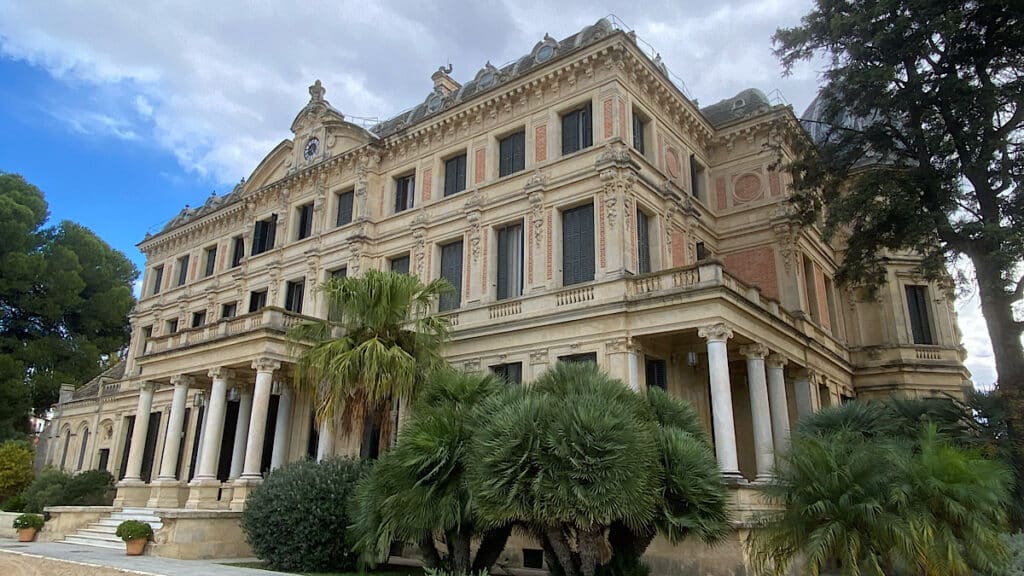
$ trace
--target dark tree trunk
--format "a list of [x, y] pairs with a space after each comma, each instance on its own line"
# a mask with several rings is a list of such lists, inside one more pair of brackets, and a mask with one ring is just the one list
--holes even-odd
[[616, 521], [611, 524], [608, 539], [614, 555], [629, 555], [638, 559], [642, 557], [648, 547], [655, 537], [656, 532], [652, 531], [648, 533], [640, 534], [634, 532], [627, 527], [624, 523]]
[[424, 566], [428, 568], [439, 568], [441, 565], [441, 557], [434, 540], [433, 535], [428, 533], [423, 536], [417, 543], [423, 560]]
[[[985, 255], [972, 255], [979, 291], [981, 305], [992, 345], [997, 374], [997, 394], [1006, 407], [1008, 434], [1014, 459], [1013, 466], [1016, 484], [1014, 494], [1017, 502], [1024, 501], [1024, 349], [1021, 344], [1021, 325], [1015, 321], [1013, 311], [1014, 295], [1006, 290], [1000, 269]], [[1011, 520], [1016, 530], [1024, 529], [1024, 520], [1019, 515]]]
[[500, 556], [512, 531], [512, 523], [500, 528], [486, 531], [483, 534], [480, 545], [478, 549], [472, 565], [472, 573], [478, 573], [487, 568], [488, 572]]
[[551, 550], [561, 566], [565, 576], [579, 576], [579, 572], [577, 566], [567, 539], [563, 531], [559, 528], [548, 528], [544, 535]]
[[583, 576], [594, 576], [598, 563], [600, 551], [600, 540], [603, 536], [603, 530], [599, 527], [591, 527], [590, 529], [577, 530], [577, 546], [579, 551], [580, 561], [580, 571]]
[[456, 574], [465, 574], [469, 573], [470, 563], [472, 530], [451, 530], [446, 535], [448, 550], [448, 562], [450, 570]]

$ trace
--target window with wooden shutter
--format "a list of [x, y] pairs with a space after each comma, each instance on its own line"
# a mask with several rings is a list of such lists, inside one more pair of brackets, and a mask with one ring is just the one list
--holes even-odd
[[660, 388], [667, 391], [667, 368], [665, 360], [653, 358], [647, 358], [645, 362], [646, 383], [648, 388]]
[[906, 285], [905, 289], [913, 340], [915, 344], [928, 345], [934, 344], [929, 318], [927, 298], [927, 287], [922, 285]]
[[441, 295], [439, 299], [439, 311], [446, 311], [459, 308], [461, 304], [461, 295], [463, 260], [463, 243], [462, 240], [441, 246], [441, 277], [447, 280], [453, 286], [453, 291]]
[[413, 208], [414, 202], [415, 174], [410, 174], [395, 179], [395, 214]]
[[633, 146], [641, 155], [645, 153], [645, 143], [646, 121], [645, 119], [638, 111], [634, 110], [632, 114], [633, 142]]
[[497, 376], [501, 378], [510, 384], [522, 384], [522, 362], [517, 362], [515, 363], [508, 363], [491, 366], [491, 371]]
[[651, 272], [651, 257], [649, 227], [649, 216], [644, 212], [638, 208], [636, 212], [636, 227], [637, 239], [638, 261], [638, 273], [643, 274]]
[[336, 222], [336, 226], [342, 226], [352, 222], [353, 214], [353, 207], [354, 191], [348, 191], [338, 194], [338, 208]]
[[567, 286], [574, 284], [593, 280], [595, 273], [593, 205], [588, 204], [579, 207], [564, 211], [562, 215], [563, 285]]
[[196, 328], [201, 327], [206, 324], [206, 310], [202, 311], [198, 311], [193, 313], [192, 318], [191, 327]]
[[499, 177], [506, 176], [524, 170], [525, 166], [525, 131], [521, 131], [509, 135], [499, 141]]
[[562, 116], [562, 154], [566, 155], [590, 147], [592, 143], [592, 111], [591, 102]]
[[260, 291], [253, 291], [250, 295], [250, 299], [249, 312], [255, 312], [266, 306], [268, 291], [266, 290], [262, 290]]
[[689, 159], [690, 161], [690, 170], [691, 192], [692, 196], [696, 198], [704, 198], [704, 193], [703, 189], [704, 185], [704, 174], [705, 170], [703, 165], [696, 159], [695, 155], [691, 154]]
[[444, 197], [453, 195], [466, 190], [466, 164], [467, 158], [466, 154], [464, 154], [448, 159], [445, 163]]
[[277, 214], [272, 214], [269, 218], [262, 220], [256, 222], [254, 228], [253, 242], [251, 254], [254, 256], [265, 252], [273, 248], [275, 243]]
[[233, 246], [231, 266], [233, 268], [239, 266], [244, 256], [245, 247], [244, 244], [244, 238], [240, 236], [233, 239]]
[[312, 234], [313, 220], [313, 203], [309, 203], [299, 207], [297, 210], [297, 218], [298, 222], [296, 239], [300, 240], [310, 237]]
[[498, 253], [496, 286], [497, 292], [496, 296], [498, 300], [517, 297], [522, 295], [523, 276], [523, 226], [521, 222], [501, 228], [497, 231], [498, 247]]
[[232, 318], [236, 316], [237, 312], [237, 302], [232, 302], [230, 303], [226, 303], [222, 305], [221, 314], [221, 319]]
[[161, 265], [154, 268], [154, 274], [153, 272], [154, 279], [152, 288], [151, 293], [154, 295], [159, 294], [162, 286], [163, 276], [164, 270], [164, 266]]
[[291, 281], [287, 283], [285, 309], [291, 312], [298, 313], [302, 312], [304, 293], [304, 278], [296, 281]]
[[205, 277], [211, 276], [215, 272], [217, 252], [217, 247], [215, 244], [214, 246], [208, 247], [205, 252]]
[[178, 259], [178, 273], [177, 286], [181, 286], [186, 283], [190, 256], [188, 255], [184, 255]]
[[392, 272], [408, 274], [410, 266], [410, 259], [408, 255], [392, 258], [390, 261], [390, 268]]

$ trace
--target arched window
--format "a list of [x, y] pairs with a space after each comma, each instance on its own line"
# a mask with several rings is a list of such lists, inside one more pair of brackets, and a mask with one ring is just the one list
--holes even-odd
[[86, 454], [89, 437], [89, 431], [88, 427], [83, 427], [81, 434], [80, 447], [80, 451], [76, 470], [82, 470], [85, 463], [84, 461]]
[[70, 444], [70, 436], [71, 438], [70, 428], [67, 428], [65, 431], [64, 443], [60, 465], [60, 469], [63, 470], [65, 469], [68, 452]]

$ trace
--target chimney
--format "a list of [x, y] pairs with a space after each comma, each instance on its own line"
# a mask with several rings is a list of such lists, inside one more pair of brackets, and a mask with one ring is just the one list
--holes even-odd
[[443, 95], [447, 96], [457, 91], [462, 86], [449, 75], [453, 69], [451, 64], [439, 68], [431, 77], [434, 83], [434, 91]]
[[61, 384], [59, 391], [59, 395], [58, 404], [64, 404], [69, 402], [72, 400], [75, 387], [73, 384]]

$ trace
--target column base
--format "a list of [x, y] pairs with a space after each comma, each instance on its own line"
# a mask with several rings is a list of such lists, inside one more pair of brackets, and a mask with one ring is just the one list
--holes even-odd
[[116, 487], [116, 495], [113, 502], [113, 506], [122, 508], [127, 507], [145, 507], [150, 497], [150, 485], [141, 480], [133, 479], [124, 479], [119, 482]]
[[749, 485], [750, 483], [744, 476], [738, 472], [722, 472], [722, 480], [728, 485], [738, 486]]
[[774, 476], [769, 474], [758, 474], [752, 484], [759, 485], [764, 485], [769, 483], [773, 480]]
[[149, 498], [146, 506], [150, 508], [180, 508], [185, 497], [187, 497], [187, 487], [182, 483], [176, 480], [169, 480], [158, 480], [152, 483]]
[[232, 492], [229, 507], [230, 510], [239, 511], [243, 510], [245, 505], [245, 501], [251, 491], [262, 483], [262, 477], [252, 478], [241, 477], [232, 482]]
[[198, 509], [209, 510], [222, 508], [220, 499], [222, 484], [219, 480], [215, 478], [210, 479], [197, 479], [190, 483], [188, 487], [189, 492], [184, 507], [187, 509]]

